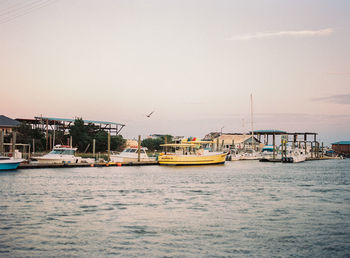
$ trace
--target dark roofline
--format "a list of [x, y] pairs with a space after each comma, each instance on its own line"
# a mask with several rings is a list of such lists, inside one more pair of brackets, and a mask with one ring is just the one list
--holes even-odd
[[0, 127], [4, 127], [9, 128], [18, 127], [21, 123], [15, 120], [10, 118], [3, 115], [0, 115]]

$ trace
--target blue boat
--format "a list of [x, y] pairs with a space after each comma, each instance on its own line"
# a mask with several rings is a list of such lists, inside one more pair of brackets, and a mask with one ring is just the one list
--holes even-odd
[[13, 159], [8, 157], [0, 156], [0, 171], [3, 170], [13, 170], [17, 169], [17, 168], [22, 161], [25, 161], [22, 159]]

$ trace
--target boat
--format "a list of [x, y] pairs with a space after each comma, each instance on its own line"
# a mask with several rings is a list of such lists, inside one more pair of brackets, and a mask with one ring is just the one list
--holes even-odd
[[245, 151], [241, 153], [240, 160], [260, 160], [262, 157], [261, 153], [258, 152], [252, 149], [249, 149], [245, 150]]
[[169, 152], [161, 153], [158, 157], [158, 161], [160, 165], [205, 165], [224, 164], [225, 162], [227, 153], [219, 152], [212, 152], [210, 148], [204, 148], [205, 145], [213, 144], [213, 141], [183, 141], [180, 143], [176, 143], [166, 144], [160, 145], [167, 149], [168, 147], [176, 151], [173, 153], [167, 153]]
[[[136, 146], [132, 146], [125, 149], [120, 153], [118, 154], [114, 154], [110, 155], [110, 162], [137, 162], [138, 160], [138, 147]], [[147, 148], [143, 147], [141, 147], [140, 150], [140, 161], [155, 161], [155, 158], [149, 157], [148, 156], [146, 152]]]
[[[37, 157], [32, 157], [33, 160], [37, 160], [39, 164], [40, 163], [52, 164], [55, 163], [82, 163], [83, 159], [80, 157], [75, 156], [75, 153], [77, 149], [70, 146], [60, 145], [55, 145], [52, 151], [45, 155]], [[85, 159], [83, 160], [87, 162], [85, 163], [92, 163], [90, 162], [94, 159]]]
[[16, 170], [20, 163], [24, 161], [24, 159], [16, 159], [8, 157], [2, 156], [0, 156], [0, 170]]
[[291, 150], [288, 150], [286, 156], [284, 157], [282, 157], [282, 162], [285, 163], [297, 163], [306, 161], [306, 159], [307, 155], [305, 154], [303, 149], [295, 148]]
[[241, 156], [241, 155], [237, 149], [230, 149], [227, 154], [226, 159], [226, 161], [236, 161], [240, 160]]
[[275, 155], [274, 153], [274, 149], [273, 145], [266, 145], [262, 148], [261, 153], [261, 158], [258, 160], [261, 162], [277, 161], [281, 161], [282, 156], [281, 155], [280, 151], [279, 151], [278, 147], [275, 147]]

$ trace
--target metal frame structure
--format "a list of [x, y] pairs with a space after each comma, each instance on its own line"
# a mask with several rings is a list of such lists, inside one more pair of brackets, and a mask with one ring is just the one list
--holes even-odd
[[[17, 118], [16, 120], [20, 122], [23, 122], [29, 124], [34, 128], [38, 128], [45, 132], [49, 130], [60, 130], [66, 132], [71, 124], [74, 123], [75, 119], [59, 118], [55, 118], [45, 117], [39, 116], [41, 117], [36, 117], [33, 119], [25, 119]], [[101, 129], [107, 131], [109, 131], [113, 136], [113, 134], [118, 135], [125, 125], [126, 124], [117, 123], [113, 122], [101, 121], [87, 120], [83, 120], [85, 124], [93, 124], [97, 126]]]

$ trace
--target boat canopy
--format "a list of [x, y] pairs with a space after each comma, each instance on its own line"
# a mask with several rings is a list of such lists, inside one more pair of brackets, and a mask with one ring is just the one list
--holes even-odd
[[211, 141], [196, 141], [194, 142], [189, 142], [183, 143], [177, 144], [179, 143], [162, 144], [159, 146], [168, 147], [193, 147], [200, 144], [210, 144], [215, 142]]

